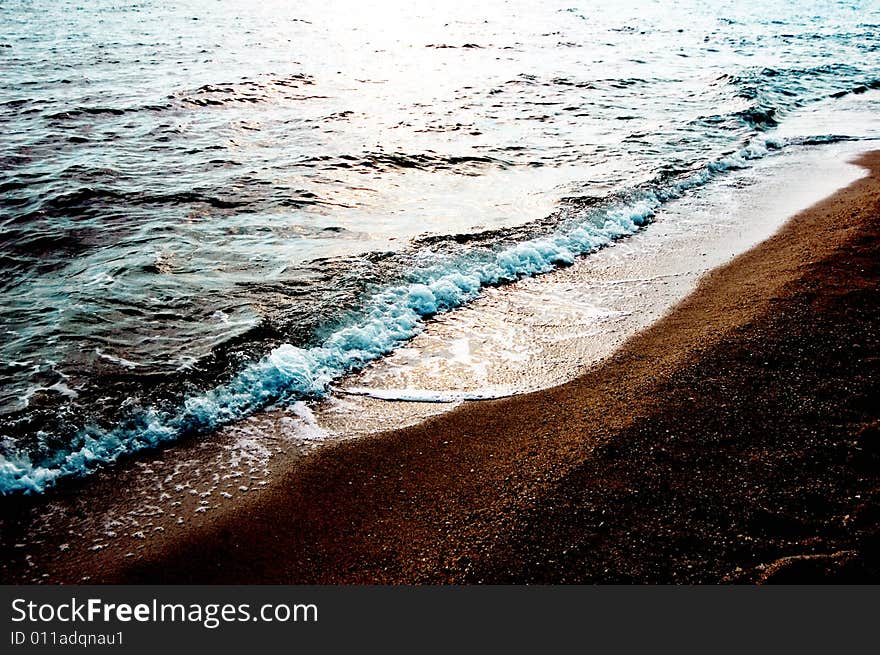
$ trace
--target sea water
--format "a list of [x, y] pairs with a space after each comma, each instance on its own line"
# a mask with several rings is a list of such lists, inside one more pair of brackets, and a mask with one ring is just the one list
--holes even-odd
[[258, 410], [328, 396], [342, 377], [403, 347], [435, 316], [466, 306], [496, 286], [563, 268], [650, 225], [662, 208], [770, 157], [844, 141], [876, 138], [880, 59], [877, 55], [880, 8], [873, 2], [851, 3], [655, 2], [320, 3], [187, 0], [179, 3], [58, 2], [47, 4], [11, 0], [0, 9], [0, 267], [0, 492], [41, 491], [61, 477], [86, 473], [123, 455], [236, 422]]

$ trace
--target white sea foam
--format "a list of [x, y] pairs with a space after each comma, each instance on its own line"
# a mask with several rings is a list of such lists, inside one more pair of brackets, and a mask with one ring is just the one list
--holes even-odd
[[401, 389], [385, 389], [361, 387], [350, 387], [341, 390], [346, 394], [360, 396], [366, 396], [382, 400], [413, 402], [444, 403], [459, 403], [470, 400], [485, 400], [505, 397], [511, 395], [511, 391], [486, 389], [479, 391], [444, 391], [413, 389], [409, 388]]

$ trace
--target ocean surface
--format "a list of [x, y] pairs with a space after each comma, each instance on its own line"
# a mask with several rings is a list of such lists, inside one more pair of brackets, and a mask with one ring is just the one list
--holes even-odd
[[[650, 225], [660, 207], [791, 148], [821, 148], [836, 141], [877, 139], [870, 120], [880, 108], [880, 5], [875, 2], [589, 2], [381, 3], [200, 0], [130, 3], [3, 0], [0, 11], [0, 493], [40, 492], [62, 477], [83, 475], [128, 453], [212, 431], [268, 407], [325, 397], [340, 379], [406, 344], [437, 314], [456, 310], [495, 286], [565, 266]], [[845, 103], [852, 121], [824, 121]], [[808, 114], [811, 131], [785, 129]]]

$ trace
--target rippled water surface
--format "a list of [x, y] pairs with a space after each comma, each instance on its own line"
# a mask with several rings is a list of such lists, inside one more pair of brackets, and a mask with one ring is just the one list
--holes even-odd
[[869, 136], [858, 123], [847, 130], [785, 137], [789, 117], [859, 96], [866, 116], [878, 108], [880, 7], [875, 3], [684, 2], [670, 8], [662, 2], [460, 2], [422, 3], [185, 1], [176, 3], [52, 2], [4, 1], [0, 6], [0, 333], [0, 491], [32, 490], [127, 452], [237, 419], [266, 404], [323, 394], [338, 376], [390, 351], [419, 331], [425, 318], [468, 302], [486, 286], [553, 269], [648, 224], [658, 206], [733, 169], [787, 147]]

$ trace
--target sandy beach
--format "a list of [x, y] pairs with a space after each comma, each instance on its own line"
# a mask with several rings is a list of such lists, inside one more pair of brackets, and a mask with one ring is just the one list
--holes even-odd
[[[62, 582], [155, 583], [651, 583], [876, 582], [880, 576], [880, 453], [878, 403], [878, 218], [880, 214], [880, 152], [859, 161], [871, 174], [791, 219], [774, 237], [706, 276], [692, 295], [598, 366], [569, 383], [537, 393], [469, 403], [413, 427], [329, 445], [292, 459], [288, 470], [217, 515], [158, 540], [137, 559], [127, 557], [122, 546], [57, 553], [64, 534], [42, 546], [54, 552], [46, 577]], [[7, 504], [4, 525], [33, 511], [33, 499]], [[6, 581], [27, 580], [26, 563], [5, 568]]]
[[880, 214], [880, 153], [859, 160], [871, 174], [792, 219], [777, 235], [706, 277], [695, 292], [664, 318], [631, 340], [608, 361], [568, 384], [529, 395], [467, 404], [418, 426], [328, 446], [306, 457], [268, 487], [207, 526], [183, 532], [135, 565], [110, 551], [94, 554], [91, 562], [59, 560], [56, 575], [73, 582], [88, 568], [95, 582], [236, 583], [558, 583], [876, 582], [879, 576], [880, 448], [878, 440], [878, 218]]

